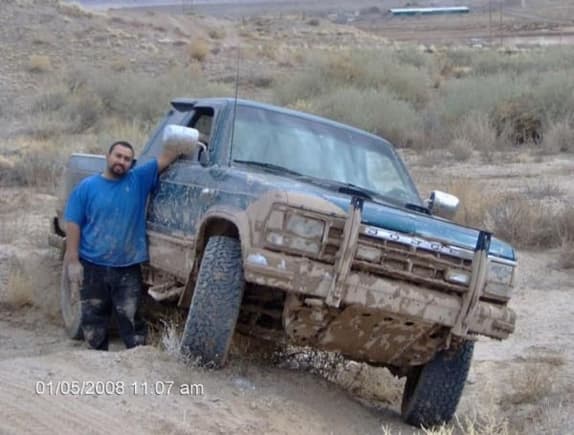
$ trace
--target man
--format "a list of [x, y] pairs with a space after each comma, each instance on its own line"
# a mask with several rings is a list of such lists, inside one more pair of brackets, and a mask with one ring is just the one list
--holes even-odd
[[82, 328], [85, 340], [91, 349], [108, 350], [108, 325], [113, 307], [116, 313], [120, 335], [127, 348], [145, 344], [146, 325], [139, 319], [138, 308], [142, 290], [141, 263], [148, 260], [147, 240], [145, 230], [145, 207], [148, 194], [156, 185], [159, 173], [172, 163], [181, 154], [191, 153], [197, 142], [186, 146], [167, 144], [159, 157], [132, 169], [134, 150], [128, 142], [118, 141], [111, 145], [106, 157], [106, 168], [104, 172], [84, 179], [74, 190], [69, 198], [65, 214], [67, 238], [65, 259], [69, 282], [79, 285], [82, 314]]

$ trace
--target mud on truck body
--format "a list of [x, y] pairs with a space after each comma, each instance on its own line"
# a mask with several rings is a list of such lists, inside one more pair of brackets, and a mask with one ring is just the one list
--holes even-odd
[[[389, 368], [396, 376], [407, 376], [402, 405], [402, 416], [409, 424], [430, 426], [448, 421], [453, 415], [465, 384], [477, 335], [505, 340], [514, 330], [515, 313], [507, 307], [513, 283], [516, 260], [514, 248], [482, 231], [458, 225], [449, 220], [455, 213], [458, 199], [436, 190], [427, 201], [422, 201], [409, 174], [393, 147], [384, 139], [320, 117], [245, 100], [221, 99], [174, 99], [171, 108], [150, 139], [137, 163], [144, 162], [160, 154], [163, 134], [174, 125], [198, 129], [209, 140], [196, 154], [180, 158], [161, 175], [160, 183], [150, 197], [147, 210], [150, 263], [143, 267], [148, 293], [158, 300], [189, 309], [181, 343], [182, 351], [223, 366], [235, 331], [274, 341], [286, 339], [291, 343], [339, 353], [354, 360]], [[62, 246], [64, 238], [62, 211], [71, 188], [83, 177], [104, 170], [104, 157], [74, 153], [69, 160], [65, 176], [66, 186], [53, 227], [52, 244]], [[62, 284], [62, 312], [69, 335], [81, 338], [79, 303], [63, 279]]]

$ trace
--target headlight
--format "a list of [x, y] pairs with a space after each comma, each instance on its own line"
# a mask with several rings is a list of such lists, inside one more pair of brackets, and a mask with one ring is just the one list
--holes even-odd
[[287, 231], [297, 236], [305, 238], [322, 238], [325, 226], [325, 222], [315, 219], [295, 214], [288, 214], [287, 217], [285, 226]]
[[289, 250], [298, 251], [309, 254], [316, 255], [320, 254], [322, 240], [326, 224], [324, 221], [293, 213], [287, 212], [285, 216], [282, 229], [273, 227], [267, 231], [266, 238], [267, 243], [274, 246]]
[[501, 263], [490, 259], [489, 261], [488, 276], [485, 291], [485, 296], [496, 297], [494, 298], [506, 300], [510, 299], [513, 285], [515, 266], [510, 264]]
[[512, 285], [512, 282], [514, 270], [514, 266], [509, 265], [491, 261], [489, 262], [488, 277], [488, 282], [497, 283], [507, 285]]

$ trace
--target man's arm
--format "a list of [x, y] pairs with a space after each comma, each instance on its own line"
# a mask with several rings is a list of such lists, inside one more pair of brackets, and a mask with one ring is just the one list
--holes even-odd
[[83, 268], [79, 260], [79, 249], [80, 235], [81, 233], [79, 225], [73, 222], [67, 222], [66, 227], [66, 251], [64, 260], [67, 266], [68, 278], [71, 283], [75, 283], [81, 286], [83, 279]]
[[185, 153], [183, 153], [176, 149], [170, 149], [166, 148], [157, 158], [158, 164], [158, 171], [161, 172], [164, 170], [180, 156]]

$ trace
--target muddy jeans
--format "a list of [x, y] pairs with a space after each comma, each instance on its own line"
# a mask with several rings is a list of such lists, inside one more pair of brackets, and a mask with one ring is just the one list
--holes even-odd
[[145, 343], [146, 326], [139, 312], [139, 308], [142, 291], [142, 281], [140, 265], [125, 267], [109, 267], [96, 265], [81, 259], [84, 270], [84, 282], [80, 292], [82, 315], [82, 327], [85, 340], [90, 348], [101, 350], [108, 350], [108, 332], [109, 324], [113, 310], [116, 315], [120, 335], [128, 349]]

